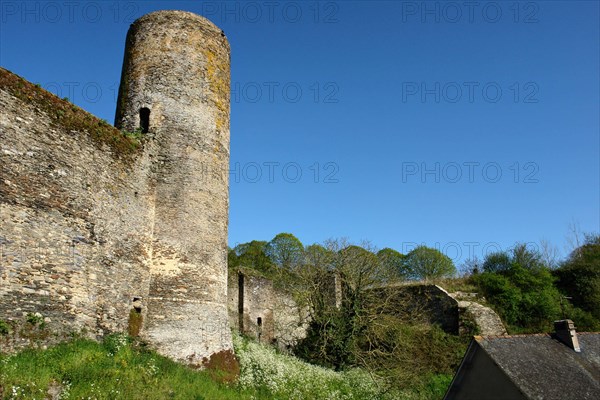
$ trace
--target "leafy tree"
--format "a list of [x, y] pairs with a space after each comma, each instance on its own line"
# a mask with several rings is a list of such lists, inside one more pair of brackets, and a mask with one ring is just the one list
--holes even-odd
[[484, 262], [484, 273], [475, 275], [471, 278], [502, 317], [514, 330], [521, 331], [537, 332], [550, 329], [553, 320], [561, 318], [560, 294], [554, 285], [554, 279], [550, 270], [545, 267], [538, 252], [529, 249], [523, 244], [517, 244], [510, 253], [493, 253], [487, 256]]
[[279, 267], [289, 270], [293, 270], [302, 264], [304, 256], [304, 247], [300, 240], [290, 233], [280, 233], [273, 238], [265, 247], [265, 252], [272, 262]]
[[267, 241], [252, 241], [236, 246], [228, 255], [229, 267], [252, 269], [264, 273], [270, 273], [273, 269], [273, 264], [265, 252]]
[[323, 267], [324, 269], [329, 270], [333, 268], [332, 264], [333, 262], [334, 256], [333, 252], [323, 246], [319, 244], [313, 244], [306, 247], [304, 252], [305, 256], [305, 264], [307, 265]]
[[424, 246], [419, 246], [407, 254], [403, 261], [405, 270], [410, 272], [411, 278], [421, 280], [435, 279], [445, 277], [450, 277], [456, 273], [456, 269], [451, 259], [438, 250]]
[[542, 260], [542, 255], [538, 251], [530, 250], [526, 244], [518, 244], [513, 248], [510, 261], [514, 265], [518, 265], [526, 269], [530, 270], [543, 268], [544, 264]]
[[511, 266], [511, 262], [510, 257], [506, 252], [496, 252], [488, 255], [485, 259], [482, 267], [484, 272], [499, 272], [508, 270]]
[[[299, 278], [304, 284], [304, 290], [299, 297], [299, 303], [310, 311], [310, 324], [307, 336], [295, 350], [298, 355], [312, 362], [339, 369], [356, 364], [358, 351], [357, 342], [362, 332], [366, 329], [368, 322], [368, 309], [369, 297], [376, 294], [370, 288], [380, 283], [381, 269], [376, 255], [361, 246], [348, 245], [345, 241], [329, 240], [323, 248], [309, 246], [307, 260], [311, 260], [299, 272]], [[342, 294], [340, 301], [336, 299], [336, 291], [341, 289]]]
[[590, 313], [596, 318], [600, 320], [600, 235], [588, 235], [585, 240], [584, 244], [573, 251], [568, 258], [555, 273], [558, 279], [557, 286], [566, 296], [571, 297], [574, 305]]
[[228, 263], [228, 267], [232, 269], [235, 269], [239, 267], [239, 258], [234, 249], [228, 248], [228, 253], [227, 257]]
[[[458, 337], [446, 334], [439, 328], [422, 322], [422, 315], [403, 301], [411, 301], [392, 287], [382, 287], [382, 279], [388, 267], [380, 261], [385, 252], [375, 255], [367, 243], [361, 246], [351, 245], [343, 241], [331, 240], [324, 245], [307, 248], [307, 263], [299, 272], [299, 277], [306, 289], [299, 303], [310, 311], [310, 322], [307, 335], [294, 350], [297, 355], [311, 362], [337, 369], [360, 366], [392, 386], [401, 387], [423, 381], [431, 373], [451, 374], [458, 365], [464, 352], [465, 346]], [[390, 308], [411, 309], [412, 320], [409, 324], [403, 313], [389, 312]], [[333, 301], [332, 291], [342, 291], [341, 301]], [[337, 290], [333, 282], [334, 277], [337, 281]]]
[[336, 269], [343, 282], [355, 291], [359, 291], [367, 284], [371, 285], [380, 282], [383, 274], [379, 261], [374, 253], [362, 247], [355, 245], [351, 245], [339, 250], [336, 260]]
[[384, 248], [377, 253], [377, 256], [382, 267], [386, 274], [388, 274], [391, 279], [395, 278], [398, 279], [407, 279], [409, 275], [409, 271], [406, 270], [403, 262], [404, 256], [399, 252], [393, 249], [389, 248]]

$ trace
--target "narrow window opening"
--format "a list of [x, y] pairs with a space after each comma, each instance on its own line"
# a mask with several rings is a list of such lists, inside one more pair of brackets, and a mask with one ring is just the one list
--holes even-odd
[[263, 318], [259, 317], [257, 319], [257, 336], [258, 342], [261, 342], [262, 332], [262, 319]]
[[140, 128], [142, 133], [148, 133], [149, 129], [149, 125], [150, 113], [150, 109], [145, 107], [140, 109]]
[[244, 333], [244, 276], [242, 273], [238, 273], [238, 323], [240, 332]]

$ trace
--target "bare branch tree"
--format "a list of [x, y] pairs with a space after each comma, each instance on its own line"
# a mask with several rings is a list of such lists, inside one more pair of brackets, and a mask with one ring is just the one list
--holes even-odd
[[540, 239], [540, 253], [542, 261], [546, 267], [547, 267], [552, 269], [558, 267], [559, 253], [557, 246], [556, 246], [546, 239]]
[[581, 230], [579, 222], [572, 220], [568, 225], [568, 230], [567, 237], [568, 246], [566, 246], [567, 253], [570, 253], [579, 248], [583, 244], [584, 236]]

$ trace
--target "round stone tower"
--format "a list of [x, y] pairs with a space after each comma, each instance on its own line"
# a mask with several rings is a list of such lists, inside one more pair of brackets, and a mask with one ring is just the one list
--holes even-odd
[[227, 313], [227, 246], [230, 88], [230, 48], [224, 33], [207, 19], [189, 12], [175, 11], [157, 11], [144, 16], [134, 22], [128, 31], [117, 109], [115, 126], [128, 131], [140, 131], [145, 135], [144, 154], [151, 190], [150, 196], [154, 205], [153, 241], [149, 246], [149, 287], [144, 299], [144, 322], [141, 334], [162, 353], [172, 358], [192, 364], [200, 364], [214, 353], [231, 350], [232, 345]]

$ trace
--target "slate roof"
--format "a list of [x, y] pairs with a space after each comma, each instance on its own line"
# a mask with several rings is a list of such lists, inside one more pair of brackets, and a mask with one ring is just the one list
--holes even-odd
[[600, 399], [600, 333], [577, 333], [581, 349], [579, 353], [559, 341], [552, 335], [548, 334], [474, 337], [477, 343], [528, 398], [533, 399], [556, 400], [571, 399]]

